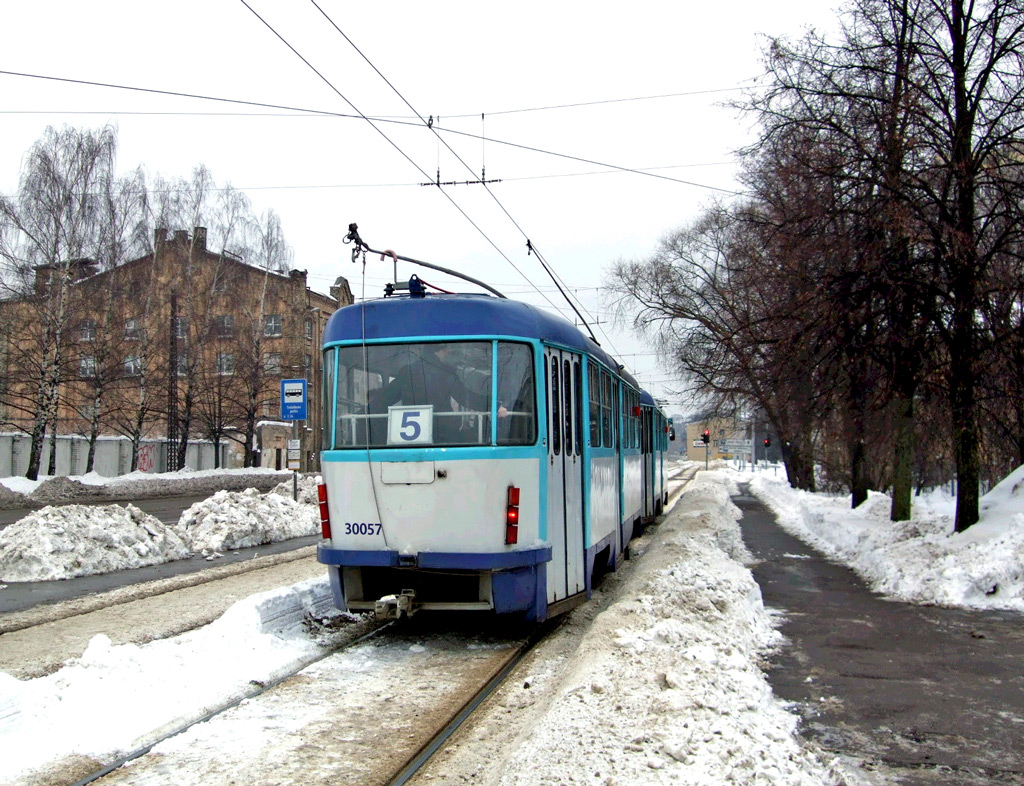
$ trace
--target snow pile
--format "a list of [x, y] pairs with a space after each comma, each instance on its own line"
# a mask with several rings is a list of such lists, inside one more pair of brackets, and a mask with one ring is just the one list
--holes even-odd
[[45, 504], [55, 503], [71, 499], [79, 500], [104, 496], [104, 490], [102, 486], [83, 482], [79, 479], [69, 477], [58, 476], [49, 477], [42, 481], [30, 495], [34, 501]]
[[32, 500], [24, 494], [10, 488], [6, 485], [0, 484], [0, 510], [27, 508], [32, 507]]
[[37, 581], [63, 579], [152, 565], [189, 556], [189, 550], [176, 532], [165, 526], [156, 518], [131, 505], [123, 507], [117, 505], [97, 506], [68, 505], [60, 508], [46, 507], [23, 518], [0, 532], [0, 576], [6, 581]]
[[264, 495], [255, 489], [248, 489], [240, 492], [221, 491], [206, 500], [196, 503], [183, 513], [178, 524], [178, 530], [191, 549], [205, 554], [260, 545], [313, 534], [319, 531], [320, 522], [318, 509], [277, 494]]
[[981, 521], [962, 533], [954, 533], [955, 499], [942, 490], [914, 498], [913, 518], [904, 522], [889, 522], [890, 497], [872, 492], [868, 500], [856, 509], [849, 508], [849, 496], [837, 497], [794, 490], [779, 478], [756, 472], [751, 480], [750, 490], [772, 508], [782, 526], [832, 559], [852, 567], [877, 592], [902, 601], [935, 605], [1024, 611], [1024, 466], [1013, 473], [981, 499]]
[[269, 683], [286, 673], [295, 663], [311, 659], [322, 651], [308, 636], [283, 634], [272, 625], [281, 606], [299, 605], [311, 612], [329, 592], [325, 577], [250, 597], [233, 605], [222, 617], [209, 625], [184, 634], [138, 646], [129, 644], [113, 646], [105, 634], [94, 637], [83, 655], [52, 675], [23, 682], [0, 672], [0, 780], [4, 784], [19, 782], [29, 771], [74, 755], [108, 761], [151, 742], [161, 730], [186, 719], [197, 719], [214, 707], [252, 693], [253, 685]]
[[[737, 523], [741, 513], [729, 500], [725, 473], [702, 473], [689, 485], [643, 557], [642, 565], [622, 593], [624, 599], [598, 616], [565, 673], [569, 675], [552, 707], [521, 746], [530, 755], [512, 755], [501, 785], [549, 783], [622, 785], [629, 784], [844, 784], [836, 763], [825, 762], [794, 739], [797, 721], [774, 696], [757, 664], [766, 651], [781, 641], [750, 572], [736, 559], [745, 557]], [[531, 679], [510, 702], [530, 702]]]
[[[129, 505], [94, 506], [70, 505], [42, 508], [0, 531], [0, 578], [6, 581], [31, 581], [58, 580], [147, 566], [187, 558], [194, 552], [215, 556], [220, 552], [315, 534], [320, 529], [317, 505], [292, 501], [289, 481], [287, 494], [261, 494], [255, 487], [242, 491], [221, 491], [186, 510], [173, 528]], [[84, 475], [82, 481], [57, 478], [32, 484], [33, 496], [47, 487], [60, 494], [89, 481]], [[317, 477], [300, 478], [300, 499], [315, 501]], [[198, 482], [199, 489], [220, 482], [215, 475], [207, 473]], [[155, 487], [162, 488], [166, 480], [151, 478]], [[94, 482], [92, 488], [104, 488]]]
[[[31, 507], [33, 501], [49, 504], [59, 502], [73, 502], [84, 497], [107, 499], [111, 501], [130, 500], [185, 494], [195, 495], [205, 493], [212, 494], [220, 490], [243, 490], [252, 486], [265, 492], [293, 473], [265, 468], [193, 470], [187, 468], [179, 471], [164, 473], [147, 473], [138, 471], [115, 477], [107, 477], [94, 472], [78, 476], [43, 476], [34, 481], [20, 476], [0, 477], [0, 509]], [[24, 496], [11, 497], [11, 493]]]
[[304, 504], [319, 505], [318, 486], [323, 482], [320, 475], [299, 477], [296, 485], [294, 480], [283, 481], [271, 489], [269, 493], [280, 495], [291, 499], [297, 488], [297, 502]]

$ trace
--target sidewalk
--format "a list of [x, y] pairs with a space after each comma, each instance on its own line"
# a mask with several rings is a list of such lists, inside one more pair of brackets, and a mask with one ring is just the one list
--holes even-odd
[[826, 750], [861, 764], [864, 777], [869, 783], [898, 783], [906, 786], [1024, 784], [1024, 617], [1018, 614], [925, 607], [887, 601], [871, 593], [850, 569], [833, 564], [776, 525], [772, 514], [754, 497], [742, 495], [732, 499], [744, 513], [740, 524], [746, 545], [759, 562], [751, 569], [761, 588], [765, 605], [786, 615], [781, 631], [790, 642], [770, 662], [768, 675], [777, 696], [796, 704], [803, 717], [802, 733]]

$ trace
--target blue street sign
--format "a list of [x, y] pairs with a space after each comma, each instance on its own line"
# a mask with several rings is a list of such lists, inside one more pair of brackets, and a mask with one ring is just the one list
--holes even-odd
[[286, 420], [307, 420], [307, 381], [303, 379], [286, 379], [281, 381], [281, 419]]

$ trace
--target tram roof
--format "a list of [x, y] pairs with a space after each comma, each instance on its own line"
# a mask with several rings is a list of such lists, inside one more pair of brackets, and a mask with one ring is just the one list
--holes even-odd
[[538, 339], [594, 356], [636, 386], [636, 381], [614, 358], [569, 322], [529, 304], [513, 300], [473, 294], [428, 294], [422, 297], [402, 295], [360, 302], [341, 308], [330, 317], [323, 335], [323, 345], [340, 342], [414, 339], [491, 335]]

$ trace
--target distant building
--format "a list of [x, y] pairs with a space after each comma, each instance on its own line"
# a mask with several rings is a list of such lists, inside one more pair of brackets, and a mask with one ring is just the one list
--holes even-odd
[[[303, 470], [314, 470], [321, 441], [321, 335], [331, 313], [353, 301], [347, 280], [339, 277], [328, 295], [310, 290], [305, 271], [278, 272], [251, 264], [227, 252], [213, 252], [206, 248], [206, 229], [197, 226], [193, 232], [156, 230], [153, 252], [104, 273], [89, 259], [36, 267], [34, 293], [25, 297], [0, 302], [0, 415], [5, 433], [38, 434], [41, 412], [48, 436], [41, 468], [45, 474], [51, 445], [58, 445], [57, 475], [84, 473], [87, 450], [60, 450], [58, 443], [81, 441], [97, 446], [101, 437], [119, 436], [131, 444], [130, 464], [157, 471], [179, 467], [185, 444], [210, 443], [214, 464], [231, 466], [258, 465], [284, 468], [283, 431], [293, 427], [280, 421], [280, 382], [289, 378], [306, 378], [309, 396], [308, 419], [299, 431]], [[11, 446], [11, 474], [23, 474], [25, 456], [15, 457]], [[0, 472], [5, 464], [0, 440]]]

